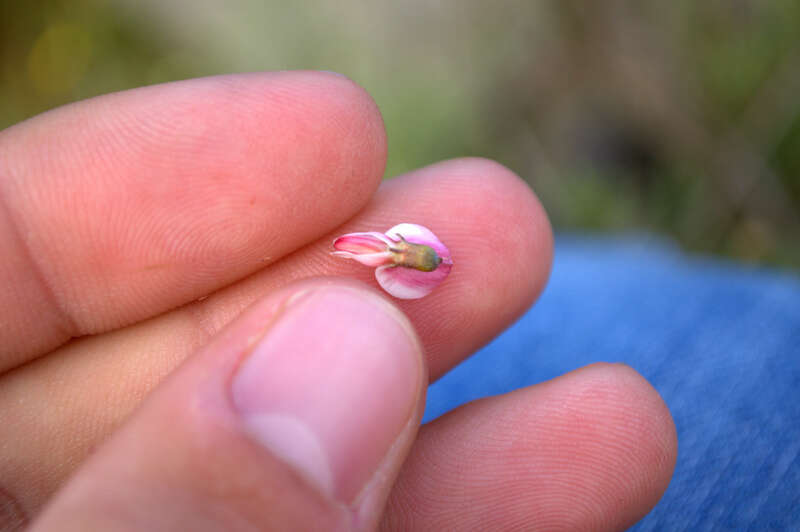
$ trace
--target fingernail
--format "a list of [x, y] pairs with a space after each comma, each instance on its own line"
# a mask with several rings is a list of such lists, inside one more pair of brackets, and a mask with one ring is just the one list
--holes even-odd
[[422, 379], [419, 344], [406, 318], [387, 302], [366, 291], [342, 287], [322, 287], [291, 302], [253, 349], [232, 380], [232, 399], [247, 431], [256, 440], [327, 494], [345, 502], [351, 501], [372, 476], [412, 415]]

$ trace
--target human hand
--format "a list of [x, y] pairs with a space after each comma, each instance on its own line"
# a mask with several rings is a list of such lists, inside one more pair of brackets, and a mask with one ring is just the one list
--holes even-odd
[[[0, 442], [0, 517], [10, 529], [40, 515], [33, 530], [94, 528], [368, 528], [378, 523], [385, 529], [621, 529], [636, 521], [659, 499], [671, 476], [676, 450], [674, 425], [659, 395], [631, 369], [614, 365], [590, 366], [546, 383], [469, 404], [417, 430], [428, 377], [436, 379], [507, 326], [528, 307], [545, 285], [553, 243], [545, 214], [529, 189], [505, 167], [480, 159], [448, 161], [381, 183], [386, 148], [382, 121], [369, 96], [346, 79], [324, 73], [290, 72], [201, 79], [113, 94], [61, 108], [0, 132], [0, 287]], [[371, 270], [327, 255], [332, 237], [351, 231], [382, 230], [404, 220], [431, 227], [452, 250], [455, 266], [447, 280], [425, 299], [393, 302], [343, 275], [375, 286]], [[156, 389], [164, 376], [189, 359]]]

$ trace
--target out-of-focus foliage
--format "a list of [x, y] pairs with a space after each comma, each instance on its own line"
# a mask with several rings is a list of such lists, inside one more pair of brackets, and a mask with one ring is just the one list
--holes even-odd
[[385, 117], [390, 143], [387, 176], [449, 157], [475, 154], [497, 158], [533, 184], [557, 227], [609, 230], [640, 228], [670, 234], [690, 248], [761, 262], [800, 267], [800, 30], [800, 3], [790, 0], [690, 1], [657, 2], [568, 0], [483, 2], [478, 0], [423, 1], [345, 0], [333, 2], [162, 0], [0, 0], [0, 128], [57, 105], [110, 91], [194, 76], [237, 71], [305, 68], [335, 70], [351, 76], [373, 94]]

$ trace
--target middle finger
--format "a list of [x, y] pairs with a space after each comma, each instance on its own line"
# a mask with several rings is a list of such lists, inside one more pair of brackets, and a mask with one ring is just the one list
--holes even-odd
[[15, 479], [15, 485], [6, 487], [29, 513], [35, 512], [94, 447], [117, 426], [159, 380], [254, 300], [297, 279], [320, 275], [343, 275], [374, 284], [373, 269], [329, 256], [331, 238], [344, 232], [386, 229], [400, 222], [419, 223], [431, 228], [453, 252], [454, 267], [448, 279], [430, 295], [420, 300], [395, 301], [412, 321], [424, 345], [431, 378], [438, 377], [504, 329], [529, 306], [544, 286], [552, 258], [552, 238], [549, 223], [537, 199], [520, 179], [499, 164], [479, 159], [464, 159], [437, 164], [384, 183], [366, 210], [336, 231], [245, 280], [200, 301], [129, 328], [73, 342], [55, 353], [15, 370], [0, 380], [0, 415], [14, 440], [6, 441], [0, 457], [0, 478]]

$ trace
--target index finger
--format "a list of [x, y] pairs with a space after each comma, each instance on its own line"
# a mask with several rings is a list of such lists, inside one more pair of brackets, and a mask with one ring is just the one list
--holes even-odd
[[380, 114], [367, 93], [346, 78], [318, 72], [287, 72], [225, 76], [185, 81], [112, 94], [60, 108], [0, 132], [0, 248], [5, 252], [0, 268], [0, 371], [16, 366], [76, 336], [102, 332], [136, 322], [189, 302], [243, 277], [340, 225], [366, 204], [382, 177], [386, 155], [385, 136]]

